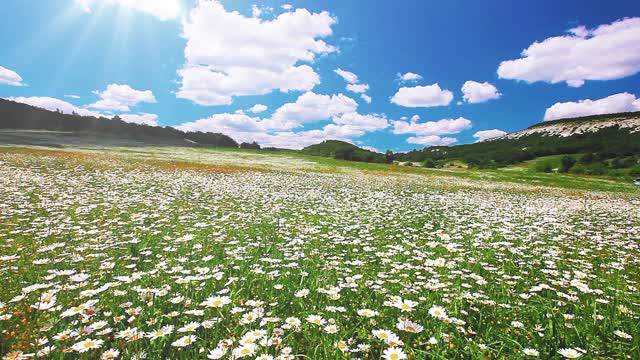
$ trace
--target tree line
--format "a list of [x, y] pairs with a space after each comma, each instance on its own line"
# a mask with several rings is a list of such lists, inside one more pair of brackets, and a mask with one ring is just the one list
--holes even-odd
[[0, 128], [33, 130], [70, 131], [78, 132], [82, 131], [116, 135], [139, 140], [143, 140], [183, 142], [190, 141], [196, 145], [202, 145], [220, 147], [236, 147], [240, 146], [235, 140], [225, 134], [204, 132], [186, 132], [170, 127], [152, 126], [140, 124], [128, 123], [115, 116], [112, 120], [105, 117], [82, 116], [76, 113], [66, 114], [59, 111], [51, 111], [25, 104], [4, 99], [0, 99]]

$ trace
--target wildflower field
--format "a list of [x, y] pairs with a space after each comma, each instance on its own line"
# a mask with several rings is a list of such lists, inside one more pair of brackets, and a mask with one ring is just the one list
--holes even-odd
[[431, 359], [640, 359], [640, 195], [630, 186], [620, 191], [589, 191], [589, 180], [570, 178], [581, 186], [544, 186], [544, 178], [535, 186], [515, 181], [484, 180], [481, 172], [464, 176], [442, 172], [366, 170], [355, 167], [318, 167], [311, 160], [273, 156], [253, 165], [249, 160], [233, 165], [233, 153], [217, 154], [227, 162], [216, 167], [214, 154], [200, 153], [198, 159], [185, 163], [150, 160], [148, 154], [113, 154], [97, 151], [77, 152], [4, 149], [0, 154], [0, 355], [4, 359]]

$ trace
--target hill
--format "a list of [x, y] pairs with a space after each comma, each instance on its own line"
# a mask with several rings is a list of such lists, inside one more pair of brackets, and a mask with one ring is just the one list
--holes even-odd
[[327, 140], [317, 144], [303, 148], [302, 152], [310, 155], [328, 157], [345, 160], [368, 162], [381, 163], [387, 162], [387, 158], [383, 154], [360, 148], [352, 144], [343, 141], [335, 140]]
[[536, 124], [524, 130], [519, 131], [503, 136], [507, 138], [519, 138], [527, 135], [538, 134], [544, 136], [552, 136], [569, 137], [573, 135], [593, 133], [608, 128], [628, 129], [632, 132], [640, 131], [640, 112], [632, 112], [628, 113], [619, 113], [570, 118], [548, 121]]
[[57, 111], [52, 111], [0, 98], [0, 129], [42, 130], [84, 132], [114, 137], [127, 138], [156, 144], [165, 143], [173, 145], [192, 146], [201, 145], [223, 147], [238, 147], [238, 143], [230, 137], [220, 133], [185, 132], [169, 127], [152, 126], [129, 123], [116, 118], [112, 119], [61, 113]]
[[[612, 114], [548, 121], [501, 137], [473, 144], [430, 147], [405, 153], [391, 154], [380, 154], [340, 140], [328, 140], [305, 148], [300, 151], [304, 154], [345, 160], [374, 163], [389, 163], [393, 161], [421, 163], [428, 167], [443, 167], [453, 163], [463, 163], [470, 168], [496, 168], [523, 163], [540, 171], [550, 172], [556, 170], [581, 174], [623, 176], [640, 176], [640, 112]], [[39, 130], [67, 133], [68, 142], [88, 141], [98, 144], [143, 146], [156, 145], [184, 146], [188, 147], [205, 146], [237, 148], [239, 144], [227, 135], [216, 133], [186, 132], [170, 127], [151, 126], [128, 123], [116, 118], [83, 116], [52, 111], [0, 98], [0, 129]], [[7, 138], [34, 145], [46, 145], [52, 141], [47, 133], [30, 134], [17, 132], [0, 136], [0, 141]], [[239, 145], [244, 148], [260, 150], [258, 143]], [[264, 147], [263, 151], [273, 151], [278, 150]], [[65, 134], [57, 134], [56, 138], [65, 138]], [[565, 154], [568, 158], [558, 157]]]
[[[425, 162], [431, 166], [439, 166], [452, 161], [462, 161], [470, 167], [481, 168], [497, 168], [551, 155], [566, 155], [571, 159], [565, 159], [566, 164], [564, 170], [568, 171], [576, 165], [572, 172], [583, 174], [626, 176], [640, 176], [640, 112], [629, 113], [611, 114], [550, 121], [534, 125], [526, 129], [497, 138], [477, 143], [447, 147], [431, 147], [402, 154], [396, 154], [395, 159], [399, 161]], [[548, 167], [541, 170], [550, 171]]]

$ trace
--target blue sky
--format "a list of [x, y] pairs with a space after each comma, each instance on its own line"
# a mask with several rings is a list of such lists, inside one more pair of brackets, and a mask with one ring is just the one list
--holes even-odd
[[119, 115], [127, 121], [225, 133], [240, 141], [256, 140], [263, 145], [298, 148], [332, 137], [381, 150], [404, 151], [431, 145], [468, 143], [506, 132], [518, 130], [544, 120], [597, 113], [640, 110], [640, 2], [627, 1], [545, 1], [400, 1], [308, 1], [78, 0], [5, 0], [1, 6], [6, 16], [0, 24], [0, 96], [42, 107], [109, 116]]

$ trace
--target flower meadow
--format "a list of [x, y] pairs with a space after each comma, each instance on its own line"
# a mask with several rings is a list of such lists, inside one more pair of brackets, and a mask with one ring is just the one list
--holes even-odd
[[274, 170], [220, 172], [162, 168], [151, 164], [88, 156], [75, 158], [0, 152], [0, 358], [5, 359], [283, 359], [640, 359], [640, 199], [637, 194], [581, 191], [408, 174], [386, 174], [355, 171], [326, 172]]

